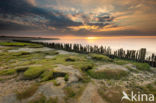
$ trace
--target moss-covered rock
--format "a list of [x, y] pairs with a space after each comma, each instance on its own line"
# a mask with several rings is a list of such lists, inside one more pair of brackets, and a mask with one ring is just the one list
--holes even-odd
[[65, 81], [68, 81], [69, 79], [69, 75], [67, 73], [64, 78]]
[[91, 69], [93, 69], [94, 65], [93, 63], [87, 62], [89, 63], [80, 64], [79, 66], [82, 71], [87, 71]]
[[150, 65], [146, 63], [134, 63], [134, 65], [135, 65], [137, 69], [145, 71], [150, 71], [151, 69], [150, 70]]
[[108, 62], [112, 62], [113, 60], [107, 56], [100, 54], [88, 54], [92, 57], [91, 58], [96, 60]]
[[101, 71], [96, 71], [92, 70], [88, 71], [88, 74], [92, 77], [98, 79], [117, 79], [117, 80], [128, 75], [128, 72], [124, 70], [119, 69], [115, 69], [107, 68]]
[[41, 74], [42, 72], [43, 74], [44, 69], [40, 66], [35, 66], [33, 67], [29, 67], [24, 73], [24, 79], [34, 79], [40, 76]]
[[16, 70], [18, 73], [21, 72], [23, 72], [27, 70], [28, 68], [28, 66], [20, 66], [22, 67], [17, 67]]
[[42, 73], [41, 77], [41, 81], [47, 81], [52, 79], [53, 77], [53, 71], [52, 70], [48, 70], [46, 71], [43, 73]]
[[74, 62], [76, 60], [74, 58], [70, 57], [68, 58], [65, 59], [65, 61], [69, 62], [67, 61], [71, 62]]
[[8, 69], [4, 70], [0, 70], [0, 75], [11, 75], [16, 73], [16, 69]]

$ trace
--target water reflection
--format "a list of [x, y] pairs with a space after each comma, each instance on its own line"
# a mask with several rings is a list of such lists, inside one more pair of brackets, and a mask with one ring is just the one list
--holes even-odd
[[73, 39], [67, 40], [69, 39], [63, 40], [47, 40], [43, 42], [49, 42], [64, 43], [80, 44], [85, 45], [90, 45], [95, 46], [93, 45], [102, 46], [100, 45], [105, 46], [109, 47], [107, 46], [109, 46], [114, 50], [121, 48], [125, 49], [126, 50], [128, 49], [133, 50], [131, 49], [135, 50], [139, 50], [141, 48], [147, 48], [149, 54], [150, 53], [156, 53], [156, 45], [155, 47], [156, 42], [156, 38], [111, 38], [107, 39]]

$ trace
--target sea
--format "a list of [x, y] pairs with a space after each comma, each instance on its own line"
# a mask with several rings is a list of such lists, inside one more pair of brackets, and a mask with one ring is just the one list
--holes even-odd
[[89, 45], [94, 46], [94, 45], [106, 47], [110, 47], [113, 51], [118, 49], [123, 48], [125, 50], [138, 50], [142, 48], [146, 48], [147, 50], [147, 55], [151, 55], [152, 53], [156, 54], [156, 38], [106, 38], [104, 39], [67, 39], [51, 40], [40, 40], [40, 42], [44, 42], [53, 43], [51, 42], [58, 43], [64, 43], [79, 44], [84, 45], [82, 46]]

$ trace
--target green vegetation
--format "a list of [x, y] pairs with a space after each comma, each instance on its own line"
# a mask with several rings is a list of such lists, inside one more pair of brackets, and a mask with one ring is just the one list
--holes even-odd
[[96, 71], [92, 70], [88, 71], [88, 74], [92, 77], [98, 79], [119, 79], [128, 75], [128, 72], [123, 70], [116, 69], [112, 69], [108, 68], [102, 71]]
[[3, 46], [13, 46], [22, 47], [26, 46], [27, 47], [35, 48], [44, 47], [42, 45], [33, 43], [29, 43], [17, 42], [0, 42], [0, 45]]
[[20, 52], [16, 52], [12, 53], [12, 56], [18, 56], [27, 55], [31, 54], [29, 52], [21, 51]]
[[64, 88], [64, 93], [66, 94], [65, 99], [66, 103], [70, 103], [71, 101], [71, 100], [75, 99], [73, 100], [78, 99], [79, 99], [80, 96], [82, 96], [83, 92], [87, 86], [87, 83], [83, 83], [82, 85], [81, 83], [76, 85], [71, 85]]
[[[129, 64], [129, 63], [134, 65], [134, 67], [135, 65], [137, 69], [145, 71], [150, 71], [151, 69], [150, 70], [150, 65], [146, 63], [140, 63], [132, 61], [119, 59], [114, 59], [114, 63], [121, 65]], [[127, 67], [130, 71], [135, 72], [137, 72], [137, 70], [132, 69], [129, 67]]]
[[[121, 87], [114, 87], [108, 88], [104, 86], [100, 88], [99, 87], [98, 91], [102, 98], [110, 103], [120, 103], [121, 101], [121, 99], [123, 95], [122, 96], [122, 91]], [[126, 101], [125, 103], [127, 103]]]
[[[0, 50], [2, 47], [2, 51], [0, 53], [0, 81], [5, 81], [17, 76], [19, 75], [12, 75], [13, 74], [17, 73], [24, 77], [24, 79], [30, 79], [30, 80], [38, 78], [42, 83], [44, 86], [45, 81], [52, 82], [54, 86], [59, 86], [60, 84], [61, 83], [54, 78], [60, 77], [64, 78], [64, 81], [69, 81], [65, 83], [68, 84], [64, 87], [66, 88], [58, 87], [64, 90], [65, 95], [66, 95], [64, 99], [68, 101], [70, 103], [78, 99], [82, 94], [88, 82], [91, 82], [95, 80], [93, 79], [105, 79], [105, 82], [101, 81], [98, 81], [99, 86], [107, 84], [110, 87], [108, 88], [104, 86], [100, 88], [98, 92], [104, 99], [110, 103], [116, 103], [120, 102], [121, 98], [121, 95], [122, 91], [117, 87], [112, 87], [117, 85], [121, 85], [126, 88], [130, 89], [134, 87], [139, 89], [141, 91], [147, 93], [151, 93], [155, 95], [156, 95], [156, 81], [145, 86], [135, 87], [136, 86], [138, 81], [134, 80], [136, 79], [140, 80], [139, 84], [143, 81], [144, 77], [140, 78], [143, 76], [138, 76], [130, 78], [127, 77], [130, 70], [130, 72], [134, 72], [133, 74], [137, 73], [138, 72], [144, 74], [145, 74], [145, 78], [149, 76], [153, 79], [153, 77], [140, 71], [141, 70], [146, 71], [150, 71], [150, 67], [148, 64], [144, 63], [138, 63], [134, 61], [119, 59], [112, 59], [107, 56], [100, 54], [80, 54], [76, 53], [66, 54], [60, 54], [55, 50], [44, 51], [25, 52], [27, 51], [13, 52], [8, 51], [6, 50], [12, 49], [16, 49], [20, 47], [38, 47], [42, 46], [36, 46], [39, 44], [25, 43], [11, 42], [1, 43], [0, 41], [0, 45], [5, 45], [0, 47]], [[79, 78], [79, 82], [69, 84], [70, 77], [69, 74], [59, 71], [55, 71], [54, 68], [58, 66], [58, 64], [64, 65], [67, 66], [71, 66], [76, 69], [79, 69], [81, 74]], [[17, 93], [17, 98], [20, 100], [28, 98], [34, 95], [34, 94], [38, 88], [39, 84], [36, 84], [22, 91], [19, 90]], [[34, 98], [36, 99], [30, 101], [29, 103], [58, 103], [58, 98], [54, 98], [48, 99], [45, 96], [41, 95], [40, 97]], [[96, 69], [97, 66], [102, 65], [108, 64], [109, 63], [116, 65], [117, 64], [127, 68], [126, 70], [118, 68], [108, 68], [101, 70]], [[52, 58], [46, 58], [47, 55], [51, 55]], [[4, 76], [3, 78], [3, 75], [11, 75], [13, 76]], [[3, 47], [5, 47], [4, 51]], [[126, 84], [124, 80], [126, 80]]]
[[16, 69], [7, 69], [5, 70], [0, 70], [0, 76], [3, 75], [11, 75], [16, 73]]
[[42, 64], [44, 63], [52, 65], [60, 64], [65, 65], [73, 65], [73, 67], [77, 69], [81, 69], [82, 67], [92, 63], [91, 61], [87, 59], [85, 55], [80, 55], [82, 54], [77, 55], [73, 54], [74, 55], [65, 54], [67, 55], [63, 55], [59, 54], [61, 55], [56, 55], [54, 58], [46, 60], [45, 59], [38, 62]]
[[43, 72], [41, 76], [41, 81], [47, 81], [52, 79], [53, 77], [53, 71], [51, 70], [46, 70], [45, 72], [44, 70], [44, 74]]
[[151, 93], [155, 95], [156, 97], [156, 84], [154, 83], [150, 84], [149, 84], [146, 86], [147, 90], [145, 90], [149, 93]]
[[1, 63], [0, 61], [0, 66], [6, 68], [4, 67], [11, 68], [12, 68], [20, 66], [28, 66], [32, 64], [35, 64], [36, 62], [35, 58], [36, 59], [43, 59], [45, 57], [43, 53], [36, 53], [22, 52], [2, 52], [4, 53], [0, 53], [0, 59]]
[[48, 55], [56, 55], [60, 53], [55, 50], [49, 50], [47, 51], [37, 51], [33, 53], [36, 53]]
[[23, 91], [21, 91], [19, 92], [18, 90], [16, 94], [18, 99], [20, 100], [28, 98], [32, 96], [37, 90], [39, 86], [39, 84], [36, 84], [32, 85], [32, 86], [28, 88]]
[[55, 98], [51, 98], [47, 100], [47, 98], [45, 96], [41, 95], [41, 96], [35, 99], [30, 101], [29, 103], [58, 103], [58, 98], [57, 97]]
[[112, 62], [113, 60], [107, 56], [100, 54], [96, 54], [90, 53], [92, 54], [88, 54], [92, 57], [91, 58], [96, 60], [108, 62]]
[[148, 94], [154, 94], [155, 98], [156, 96], [156, 84], [154, 82], [144, 85], [135, 85], [132, 89], [132, 90], [137, 92], [137, 91]]
[[53, 84], [56, 86], [59, 86], [61, 84], [59, 83], [55, 80], [53, 80]]
[[23, 72], [27, 70], [28, 68], [28, 66], [24, 66], [16, 68], [16, 71], [19, 72]]
[[33, 79], [38, 77], [42, 74], [40, 73], [43, 73], [44, 69], [40, 66], [36, 66], [32, 67], [29, 67], [24, 73], [24, 78], [27, 79]]
[[69, 79], [69, 75], [67, 73], [64, 78], [65, 81], [68, 81]]
[[66, 58], [65, 61], [67, 61], [74, 62], [75, 61], [75, 57], [71, 57], [73, 56]]
[[86, 75], [88, 74], [86, 73], [83, 74], [82, 82], [85, 83], [89, 83], [91, 80], [90, 76]]
[[114, 63], [118, 64], [119, 65], [124, 65], [130, 63], [129, 61], [125, 60], [118, 59], [114, 59]]
[[151, 69], [150, 70], [150, 65], [146, 63], [134, 63], [134, 65], [135, 65], [137, 69], [145, 71], [150, 71]]
[[72, 98], [76, 96], [76, 94], [72, 88], [70, 87], [66, 87], [65, 90], [66, 95], [67, 93], [67, 97]]
[[84, 64], [80, 64], [79, 66], [82, 71], [87, 71], [94, 68], [94, 64], [92, 62], [88, 62]]
[[139, 71], [135, 69], [131, 68], [133, 67], [127, 66], [126, 67], [127, 69], [132, 72], [138, 73]]

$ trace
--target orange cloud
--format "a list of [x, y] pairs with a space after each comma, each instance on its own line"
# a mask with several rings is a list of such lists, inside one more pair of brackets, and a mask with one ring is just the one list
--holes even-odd
[[27, 0], [28, 2], [34, 6], [36, 6], [37, 5], [35, 0]]
[[90, 30], [94, 30], [98, 29], [98, 26], [91, 26], [87, 25], [84, 25], [80, 26], [71, 26], [67, 28], [69, 28], [73, 30], [73, 31], [77, 31], [83, 29]]

